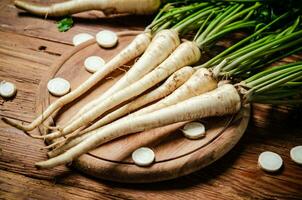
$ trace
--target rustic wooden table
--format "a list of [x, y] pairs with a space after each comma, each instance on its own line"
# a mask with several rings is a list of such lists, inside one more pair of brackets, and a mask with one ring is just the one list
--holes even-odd
[[[63, 167], [56, 168], [52, 170], [37, 170], [32, 164], [46, 158], [46, 151], [39, 149], [44, 145], [42, 141], [31, 139], [18, 130], [0, 122], [0, 199], [302, 199], [302, 167], [292, 162], [289, 157], [290, 148], [302, 144], [302, 116], [300, 111], [283, 108], [273, 108], [261, 105], [253, 105], [253, 116], [246, 132], [238, 144], [224, 157], [210, 166], [190, 175], [170, 181], [154, 184], [123, 184], [94, 179], [74, 170]], [[75, 26], [69, 31], [65, 33], [58, 32], [54, 21], [33, 17], [19, 11], [11, 4], [10, 0], [1, 0], [0, 5], [0, 80], [6, 80], [15, 83], [18, 89], [17, 95], [13, 100], [7, 101], [0, 98], [0, 116], [3, 116], [28, 122], [35, 118], [39, 83], [50, 70], [50, 66], [59, 56], [73, 48], [71, 41], [73, 35], [82, 32], [94, 34], [102, 29], [121, 30], [140, 30], [147, 22], [146, 18], [140, 16], [139, 21], [133, 17], [114, 19], [100, 19], [101, 15], [96, 11], [75, 16]], [[260, 153], [267, 150], [276, 152], [281, 155], [284, 161], [284, 168], [278, 174], [269, 174], [262, 171], [257, 167], [257, 160]]]

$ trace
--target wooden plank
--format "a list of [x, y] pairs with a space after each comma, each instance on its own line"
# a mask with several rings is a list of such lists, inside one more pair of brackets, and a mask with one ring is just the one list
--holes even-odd
[[5, 171], [0, 170], [0, 199], [11, 199], [9, 200], [17, 199], [36, 199], [45, 200], [50, 199], [63, 200], [74, 199], [78, 200], [91, 199], [95, 200], [100, 199], [104, 200], [107, 199], [125, 199], [119, 197], [108, 194], [100, 193], [95, 192], [88, 190], [61, 185], [58, 185], [52, 182], [40, 180], [33, 179], [28, 177]]
[[[262, 198], [297, 199], [302, 198], [302, 194], [300, 193], [302, 174], [299, 166], [293, 163], [290, 159], [287, 153], [288, 149], [280, 149], [272, 148], [272, 146], [280, 146], [287, 136], [278, 134], [277, 140], [274, 138], [263, 145], [255, 136], [255, 132], [260, 128], [255, 127], [251, 127], [239, 144], [228, 154], [217, 162], [202, 170], [184, 177], [175, 180], [154, 184], [121, 184], [96, 180], [79, 174], [75, 171], [71, 171], [63, 167], [47, 170], [37, 170], [33, 167], [33, 163], [40, 160], [46, 159], [45, 152], [39, 149], [44, 146], [42, 142], [28, 137], [19, 131], [2, 124], [0, 131], [0, 145], [2, 149], [2, 154], [0, 157], [0, 169], [39, 179], [47, 179], [60, 184], [97, 192], [113, 193], [119, 196], [130, 196], [136, 199], [165, 199], [169, 198], [182, 199], [200, 199], [201, 196], [206, 196], [210, 199], [231, 199]], [[281, 154], [285, 162], [285, 166], [281, 173], [274, 175], [266, 173], [257, 168], [257, 160], [259, 153], [265, 150], [272, 150]], [[293, 144], [301, 142], [301, 138], [296, 142], [294, 137], [287, 142]], [[302, 134], [298, 128], [294, 135]]]
[[35, 102], [37, 98], [37, 92], [41, 79], [50, 71], [49, 67], [64, 51], [69, 50], [74, 47], [68, 45], [60, 44], [38, 39], [11, 33], [8, 33], [0, 31], [0, 80], [12, 81], [16, 86], [18, 90], [16, 97], [12, 100], [5, 100], [0, 97], [0, 116], [4, 116], [25, 121], [30, 121], [36, 114], [36, 109]]
[[[70, 44], [72, 43], [72, 37], [76, 34], [84, 32], [94, 35], [101, 30], [106, 29], [115, 31], [136, 30], [142, 30], [145, 26], [150, 20], [150, 18], [144, 16], [134, 17], [136, 16], [118, 17], [106, 19], [101, 12], [95, 11], [87, 12], [78, 14], [73, 17], [75, 26], [68, 31], [63, 33], [61, 33], [58, 31], [55, 23], [56, 19], [45, 19], [33, 16], [22, 11], [18, 9], [14, 6], [10, 0], [2, 0], [0, 3], [0, 30], [5, 31], [13, 32], [25, 35], [44, 39], [54, 41], [61, 43]], [[53, 1], [53, 0], [48, 3], [55, 2], [60, 2], [58, 1]]]
[[[0, 31], [0, 44], [1, 46], [9, 48], [13, 48], [20, 51], [34, 51], [35, 53], [36, 54], [41, 53], [38, 55], [45, 56], [42, 58], [46, 58], [46, 59], [51, 61], [58, 56], [62, 55], [65, 52], [73, 48], [73, 45], [66, 45], [60, 44], [46, 40], [31, 37], [22, 35], [21, 34], [2, 31]], [[37, 61], [39, 62], [45, 60], [43, 59], [39, 60]], [[46, 64], [49, 65], [49, 62]]]
[[[104, 198], [115, 199], [119, 198], [126, 199], [262, 199], [302, 199], [302, 174], [301, 167], [292, 162], [289, 157], [289, 151], [291, 147], [302, 144], [301, 123], [300, 125], [302, 115], [282, 109], [272, 110], [266, 106], [258, 106], [254, 110], [253, 118], [247, 132], [237, 146], [229, 153], [217, 162], [203, 170], [175, 180], [154, 184], [120, 184], [91, 178], [77, 172], [64, 167], [48, 170], [38, 171], [33, 166], [34, 162], [46, 159], [45, 151], [39, 149], [44, 146], [42, 141], [32, 139], [26, 136], [21, 132], [0, 122], [0, 182], [0, 199], [20, 199], [25, 192], [25, 199], [56, 199], [60, 197], [67, 199], [83, 199]], [[132, 18], [127, 18], [127, 23], [122, 19], [107, 20], [101, 19], [97, 11], [77, 16], [75, 27], [66, 33], [61, 34], [57, 31], [53, 20], [45, 20], [27, 15], [17, 15], [18, 10], [12, 6], [10, 0], [1, 0], [0, 5], [0, 31], [0, 50], [0, 79], [7, 78], [12, 81], [16, 80], [22, 91], [13, 102], [0, 100], [0, 115], [8, 116], [29, 121], [35, 116], [35, 99], [38, 85], [43, 73], [47, 72], [49, 66], [56, 57], [70, 47], [61, 43], [70, 43], [72, 37], [75, 33], [84, 32], [94, 33], [103, 28], [110, 28], [113, 23], [117, 23], [113, 30], [141, 29]], [[257, 168], [257, 160], [259, 153], [267, 150], [271, 150], [281, 154], [285, 165], [282, 171], [276, 174], [268, 174]], [[47, 47], [43, 53], [43, 47], [38, 52], [40, 45]], [[137, 23], [145, 24], [144, 18], [140, 17], [141, 21]], [[62, 44], [57, 44], [50, 41], [58, 41]], [[35, 37], [36, 38], [26, 37], [24, 35]], [[9, 111], [3, 110], [5, 106]], [[93, 20], [87, 23], [89, 18]], [[44, 59], [36, 59], [40, 56]], [[59, 194], [52, 197], [51, 194]]]
[[[114, 183], [96, 180], [81, 175], [64, 167], [48, 170], [39, 171], [34, 168], [33, 164], [38, 161], [46, 159], [46, 151], [39, 149], [44, 146], [42, 141], [32, 139], [26, 136], [21, 132], [2, 123], [0, 131], [0, 146], [2, 149], [2, 153], [0, 157], [0, 169], [38, 179], [48, 179], [57, 183], [56, 187], [63, 185], [90, 191], [107, 194], [114, 193], [114, 196], [125, 198], [144, 199], [165, 199], [169, 198], [180, 199], [199, 199], [204, 196], [210, 199], [233, 199], [262, 198], [297, 199], [302, 198], [300, 191], [302, 176], [300, 168], [290, 160], [288, 152], [291, 147], [302, 143], [301, 134], [301, 125], [286, 110], [278, 109], [274, 111], [270, 107], [264, 106], [257, 106], [254, 110], [254, 115], [252, 123], [241, 142], [230, 153], [214, 164], [202, 170], [188, 176], [180, 178], [176, 180], [150, 185], [152, 184], [141, 185], [135, 184], [131, 185]], [[285, 167], [281, 173], [276, 175], [266, 174], [257, 168], [257, 158], [260, 153], [266, 150], [272, 150], [282, 155], [285, 162]], [[25, 79], [20, 86], [26, 88], [23, 90], [32, 90], [33, 85], [38, 85], [31, 76], [38, 76], [48, 70], [47, 59], [36, 67], [37, 71], [29, 76], [22, 72], [27, 71], [37, 64], [21, 57], [19, 59], [16, 57], [11, 58], [20, 64], [30, 62], [18, 70], [16, 75], [12, 76], [12, 80], [17, 79]], [[18, 119], [24, 119], [22, 108], [16, 112], [16, 105], [11, 107]], [[21, 104], [34, 108], [35, 102], [29, 99], [26, 105], [23, 101]], [[34, 110], [28, 113], [28, 118], [32, 118], [35, 114]], [[32, 82], [32, 85], [24, 86], [24, 83], [28, 83]], [[8, 69], [3, 75], [11, 74]], [[31, 54], [36, 51], [26, 50]], [[291, 125], [291, 130], [286, 127]], [[30, 39], [25, 36], [24, 40]], [[43, 56], [43, 54], [38, 54], [38, 56]], [[31, 93], [35, 96], [35, 92]], [[300, 114], [297, 119], [300, 119]]]

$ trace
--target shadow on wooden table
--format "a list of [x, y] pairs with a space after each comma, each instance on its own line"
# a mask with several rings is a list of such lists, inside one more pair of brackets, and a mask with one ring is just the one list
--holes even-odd
[[[194, 173], [175, 179], [154, 184], [155, 183], [139, 184], [129, 184], [106, 181], [101, 180], [106, 185], [114, 187], [118, 187], [136, 190], [170, 190], [190, 188], [200, 184], [213, 184], [218, 177], [223, 174], [228, 174], [228, 171], [239, 170], [249, 172], [245, 174], [251, 176], [247, 179], [253, 179], [253, 176], [262, 175], [263, 173], [261, 170], [257, 169], [257, 162], [258, 154], [254, 154], [253, 158], [242, 158], [245, 159], [249, 159], [249, 164], [253, 162], [253, 166], [244, 165], [240, 165], [242, 161], [238, 161], [243, 154], [253, 150], [248, 150], [256, 145], [258, 150], [274, 150], [280, 146], [273, 144], [276, 142], [280, 143], [280, 140], [284, 140], [284, 146], [286, 149], [286, 139], [289, 133], [286, 132], [289, 126], [294, 130], [290, 135], [290, 140], [297, 138], [301, 132], [295, 130], [301, 129], [301, 125], [298, 119], [302, 119], [302, 114], [301, 109], [291, 109], [284, 107], [274, 107], [259, 105], [254, 105], [252, 115], [253, 117], [246, 132], [237, 145], [223, 157], [214, 163]], [[284, 169], [275, 174], [267, 174], [277, 176], [282, 174]], [[269, 148], [265, 144], [269, 144], [273, 148]]]

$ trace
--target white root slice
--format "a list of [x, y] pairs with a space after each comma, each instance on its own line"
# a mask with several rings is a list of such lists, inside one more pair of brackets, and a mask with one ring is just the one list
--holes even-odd
[[205, 137], [205, 127], [202, 123], [198, 122], [189, 122], [191, 123], [187, 123], [183, 128], [182, 131], [185, 137], [189, 138], [190, 139], [199, 139]]
[[281, 157], [277, 154], [273, 152], [267, 151], [260, 153], [258, 160], [258, 163], [261, 169], [268, 172], [275, 172], [279, 170], [282, 166], [283, 165], [283, 161]]
[[104, 48], [111, 48], [115, 46], [118, 42], [118, 37], [116, 33], [108, 30], [104, 30], [99, 32], [96, 34], [96, 40], [99, 45]]
[[104, 67], [105, 63], [105, 62], [101, 57], [97, 56], [91, 56], [87, 58], [86, 58], [84, 62], [85, 69], [89, 72], [92, 73], [94, 73], [103, 67]]
[[62, 78], [57, 77], [57, 78], [52, 79], [48, 82], [47, 87], [50, 93], [55, 96], [62, 96], [68, 93], [69, 92], [71, 87], [69, 82], [66, 80]]
[[0, 84], [0, 96], [4, 97], [5, 98], [10, 98], [14, 96], [15, 96], [15, 95], [17, 91], [16, 87], [13, 83], [4, 81], [1, 81]]
[[135, 164], [139, 166], [147, 166], [151, 165], [154, 161], [155, 159], [155, 155], [152, 149], [146, 147], [142, 147], [137, 149], [132, 153], [132, 158]]
[[290, 154], [291, 159], [296, 163], [302, 165], [302, 145], [298, 146], [297, 146], [291, 149]]
[[76, 46], [82, 43], [94, 38], [95, 37], [90, 34], [86, 33], [80, 33], [74, 36], [72, 42], [73, 40], [73, 44]]

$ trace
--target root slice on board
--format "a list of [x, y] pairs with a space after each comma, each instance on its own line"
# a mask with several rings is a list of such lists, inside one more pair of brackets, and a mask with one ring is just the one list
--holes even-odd
[[74, 36], [72, 41], [75, 46], [76, 46], [82, 43], [94, 38], [95, 37], [87, 33], [80, 33]]
[[190, 139], [199, 139], [205, 137], [205, 127], [202, 123], [198, 122], [189, 122], [191, 123], [187, 123], [183, 128], [182, 131], [185, 137], [189, 138]]
[[16, 87], [13, 83], [5, 81], [1, 81], [0, 84], [0, 96], [4, 97], [5, 98], [12, 98], [14, 95], [15, 97], [15, 95], [17, 91]]
[[97, 56], [91, 56], [87, 58], [86, 58], [84, 62], [85, 69], [89, 72], [91, 73], [95, 73], [97, 71], [101, 68], [104, 67], [105, 63], [105, 62], [101, 57]]
[[142, 147], [137, 149], [132, 153], [132, 158], [135, 164], [139, 166], [147, 166], [151, 165], [154, 161], [155, 157], [155, 155], [152, 149], [146, 147]]
[[62, 78], [57, 77], [57, 78], [52, 79], [48, 82], [47, 87], [50, 93], [55, 96], [62, 96], [68, 93], [69, 92], [71, 87], [69, 82], [66, 80]]
[[96, 40], [99, 45], [104, 48], [111, 48], [115, 46], [118, 42], [118, 37], [116, 33], [108, 30], [105, 30], [98, 32], [96, 36]]

